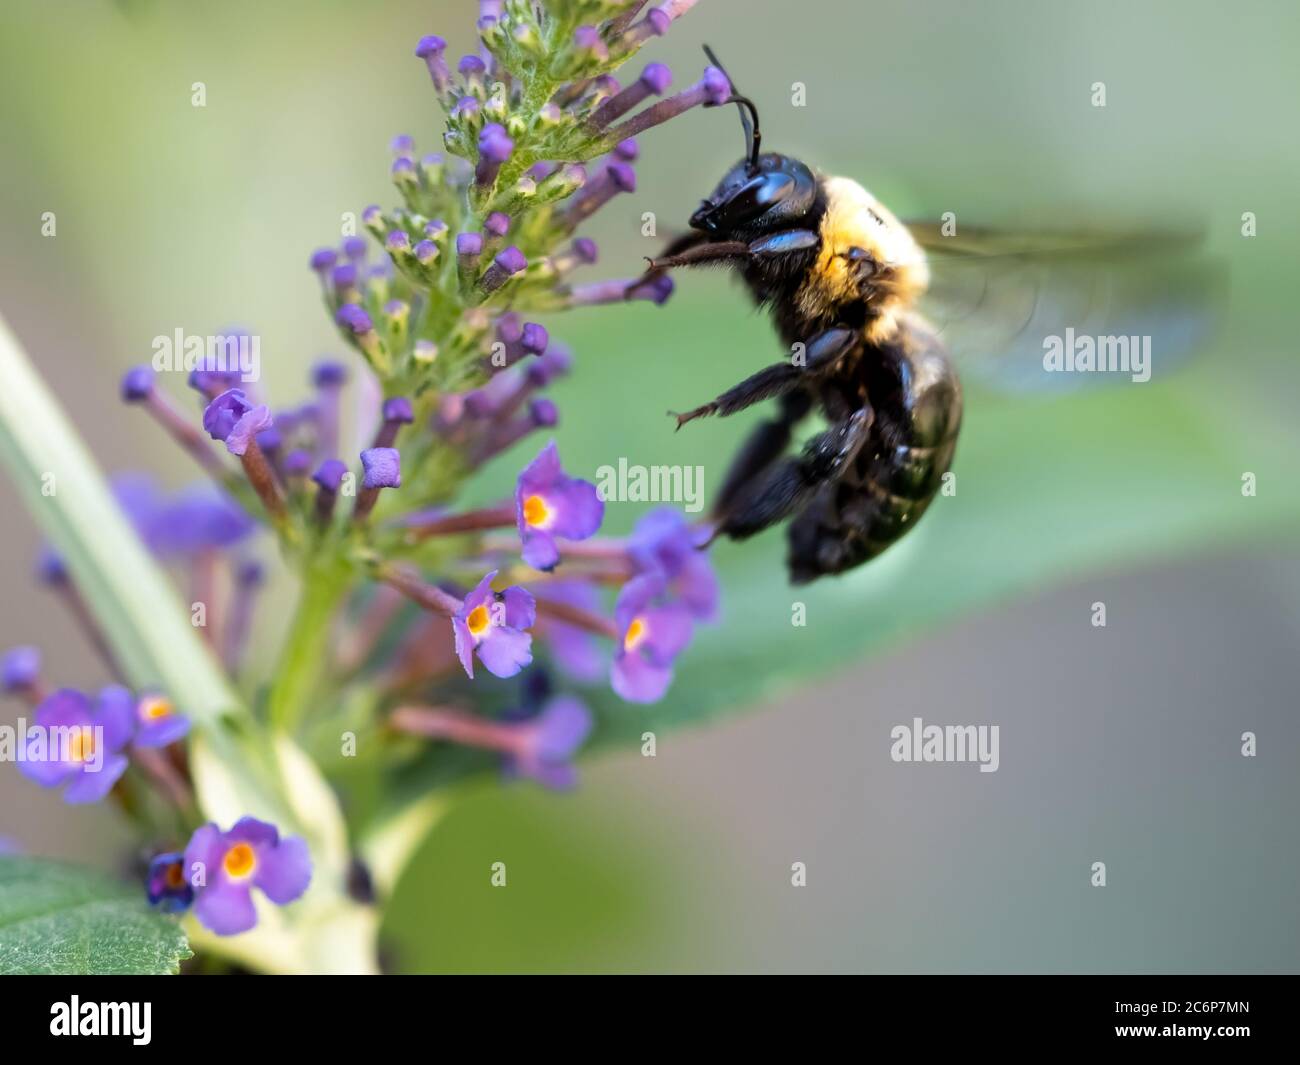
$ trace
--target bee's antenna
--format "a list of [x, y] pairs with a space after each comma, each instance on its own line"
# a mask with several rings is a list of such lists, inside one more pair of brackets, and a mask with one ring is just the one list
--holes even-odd
[[738, 93], [731, 77], [708, 45], [703, 45], [704, 50], [710, 62], [722, 72], [727, 79], [731, 89], [730, 101], [738, 105], [746, 141], [749, 170], [757, 170], [761, 141], [761, 133], [756, 105], [748, 98]]

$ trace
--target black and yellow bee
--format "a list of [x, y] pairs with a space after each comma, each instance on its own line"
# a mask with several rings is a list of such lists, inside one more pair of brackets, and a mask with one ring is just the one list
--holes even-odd
[[[796, 584], [842, 572], [872, 559], [914, 527], [936, 495], [953, 460], [962, 420], [962, 386], [937, 331], [917, 310], [932, 281], [925, 247], [943, 247], [944, 255], [984, 255], [988, 250], [944, 239], [938, 226], [906, 226], [858, 183], [848, 178], [821, 175], [795, 157], [762, 151], [757, 107], [733, 90], [746, 134], [746, 157], [731, 168], [690, 218], [691, 231], [669, 245], [638, 284], [674, 267], [713, 263], [735, 267], [758, 305], [768, 308], [790, 355], [677, 418], [678, 427], [706, 415], [728, 416], [770, 398], [778, 401], [776, 415], [755, 428], [728, 470], [712, 511], [716, 533], [741, 540], [788, 518], [788, 571]], [[1127, 238], [1064, 244], [1066, 256], [1165, 242]], [[796, 423], [816, 411], [830, 426], [810, 439], [798, 453], [787, 454]], [[1036, 249], [1011, 245], [993, 254], [1017, 260]]]

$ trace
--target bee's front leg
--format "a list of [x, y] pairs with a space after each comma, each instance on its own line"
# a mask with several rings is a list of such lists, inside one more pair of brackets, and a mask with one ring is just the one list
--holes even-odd
[[677, 267], [741, 260], [767, 259], [816, 247], [820, 239], [817, 233], [810, 230], [794, 229], [770, 234], [749, 242], [735, 240], [725, 241], [708, 241], [703, 234], [688, 234], [671, 243], [659, 257], [647, 258], [648, 267], [645, 273], [629, 286], [629, 290], [639, 288], [654, 280], [667, 270]]

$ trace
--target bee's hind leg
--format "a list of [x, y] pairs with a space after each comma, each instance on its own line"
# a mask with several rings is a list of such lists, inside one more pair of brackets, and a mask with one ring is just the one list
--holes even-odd
[[744, 494], [753, 481], [772, 465], [785, 451], [789, 444], [793, 426], [806, 415], [812, 404], [812, 397], [806, 390], [788, 393], [780, 402], [780, 410], [777, 417], [762, 422], [753, 430], [731, 462], [713, 506], [712, 515], [715, 522], [723, 520], [737, 498]]
[[782, 520], [793, 511], [801, 507], [824, 485], [839, 479], [852, 463], [867, 440], [874, 420], [874, 412], [867, 408], [854, 411], [848, 418], [810, 440], [799, 456], [788, 458], [772, 466], [751, 484], [736, 501], [734, 508], [720, 523], [719, 532], [735, 539], [744, 539]]

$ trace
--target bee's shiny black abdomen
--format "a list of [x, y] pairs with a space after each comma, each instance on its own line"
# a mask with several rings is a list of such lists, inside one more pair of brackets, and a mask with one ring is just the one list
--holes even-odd
[[941, 345], [924, 325], [911, 319], [902, 325], [896, 339], [880, 346], [866, 345], [845, 357], [836, 372], [820, 382], [817, 396], [828, 419], [840, 420], [855, 409], [870, 408], [874, 418], [869, 439], [843, 478], [826, 484], [788, 526], [790, 579], [800, 583], [850, 569], [878, 555], [914, 527], [937, 493], [952, 462], [961, 421], [962, 403], [960, 384]]

